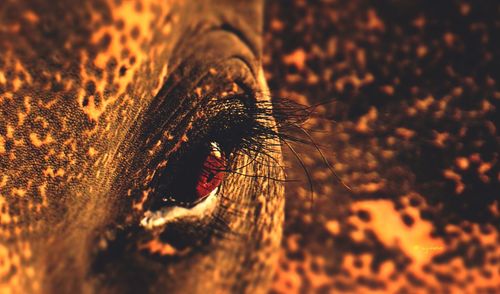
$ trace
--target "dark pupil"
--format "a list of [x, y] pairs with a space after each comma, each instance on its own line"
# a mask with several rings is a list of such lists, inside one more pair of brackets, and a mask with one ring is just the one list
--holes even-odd
[[226, 167], [225, 160], [217, 157], [212, 153], [210, 146], [202, 146], [198, 148], [192, 148], [190, 152], [182, 155], [178, 158], [172, 158], [164, 175], [161, 177], [157, 194], [160, 199], [156, 199], [153, 204], [153, 209], [158, 209], [164, 206], [170, 206], [175, 205], [189, 207], [196, 203], [200, 200], [209, 195], [210, 192], [219, 186], [222, 181]]

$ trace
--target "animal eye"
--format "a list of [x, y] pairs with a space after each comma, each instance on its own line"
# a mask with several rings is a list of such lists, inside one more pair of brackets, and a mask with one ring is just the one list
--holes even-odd
[[178, 157], [174, 157], [169, 165], [171, 173], [162, 182], [160, 186], [160, 191], [164, 194], [157, 205], [163, 206], [168, 205], [175, 205], [190, 208], [202, 201], [211, 193], [220, 186], [225, 174], [227, 161], [223, 154], [223, 152], [218, 143], [212, 142], [207, 145], [196, 146], [186, 153], [182, 154]]
[[[270, 102], [258, 102], [254, 97], [246, 95], [237, 95], [208, 101], [203, 112], [199, 113], [186, 134], [187, 140], [172, 154], [168, 158], [165, 165], [156, 172], [151, 182], [152, 191], [144, 205], [146, 209], [140, 224], [146, 229], [163, 228], [170, 223], [208, 223], [219, 220], [219, 214], [224, 215], [225, 206], [219, 200], [231, 201], [231, 195], [216, 196], [223, 193], [223, 183], [226, 175], [232, 174], [242, 180], [259, 176], [244, 171], [248, 165], [259, 165], [266, 166], [265, 160], [274, 160], [274, 150], [277, 146], [268, 142], [274, 141], [275, 145], [284, 140], [295, 140], [290, 136], [276, 132], [278, 127], [283, 129], [290, 125], [295, 125], [302, 120], [302, 108], [286, 101], [278, 104], [273, 108]], [[247, 158], [249, 162], [237, 162], [242, 158]]]
[[189, 151], [172, 158], [168, 168], [165, 172], [168, 176], [162, 178], [158, 191], [159, 197], [155, 197], [150, 205], [150, 209], [145, 213], [144, 217], [141, 221], [141, 225], [149, 229], [162, 226], [169, 222], [181, 219], [206, 215], [215, 208], [217, 192], [224, 179], [227, 169], [227, 159], [219, 144], [214, 141], [209, 144], [192, 147]]

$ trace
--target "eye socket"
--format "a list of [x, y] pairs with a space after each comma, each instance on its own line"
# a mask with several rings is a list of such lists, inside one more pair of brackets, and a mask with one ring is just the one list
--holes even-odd
[[207, 214], [215, 208], [216, 200], [215, 198], [219, 188], [225, 177], [227, 169], [227, 159], [219, 144], [214, 141], [207, 145], [201, 145], [190, 149], [188, 153], [181, 154], [177, 157], [172, 158], [171, 162], [165, 172], [167, 176], [162, 178], [159, 186], [160, 196], [153, 199], [150, 206], [150, 210], [146, 211], [144, 217], [141, 221], [141, 225], [147, 228], [152, 228], [162, 226], [167, 223], [178, 219], [194, 217], [199, 217]]
[[[197, 223], [214, 220], [218, 221], [219, 215], [224, 213], [224, 208], [217, 209], [221, 197], [215, 197], [218, 193], [219, 187], [228, 173], [246, 177], [254, 176], [240, 171], [249, 164], [259, 164], [259, 158], [265, 158], [273, 160], [273, 149], [277, 145], [270, 145], [269, 140], [281, 140], [289, 138], [277, 133], [275, 126], [295, 123], [300, 117], [300, 108], [284, 103], [282, 110], [274, 111], [270, 102], [257, 102], [254, 96], [243, 95], [232, 95], [217, 99], [209, 99], [202, 112], [199, 112], [186, 135], [187, 139], [168, 159], [162, 167], [155, 174], [149, 186], [153, 187], [143, 206], [147, 209], [141, 222], [142, 226], [149, 229], [154, 228], [161, 228], [168, 223], [178, 223], [182, 222]], [[242, 156], [252, 159], [241, 167], [234, 161]], [[288, 111], [293, 119], [289, 119]], [[224, 200], [228, 199], [226, 194]]]
[[162, 195], [160, 200], [153, 204], [153, 208], [159, 208], [164, 206], [175, 205], [188, 208], [192, 207], [204, 199], [215, 189], [219, 186], [224, 178], [227, 162], [223, 152], [218, 143], [212, 142], [207, 145], [201, 145], [189, 148], [188, 153], [182, 153], [178, 156], [171, 159], [168, 164], [168, 168], [165, 171], [166, 177], [163, 177], [159, 186], [159, 191]]

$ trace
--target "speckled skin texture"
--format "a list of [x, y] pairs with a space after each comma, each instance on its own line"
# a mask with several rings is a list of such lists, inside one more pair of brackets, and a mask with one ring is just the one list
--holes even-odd
[[[247, 165], [242, 172], [254, 174], [259, 177], [229, 176], [221, 188], [224, 194], [219, 212], [233, 234], [214, 235], [207, 244], [191, 244], [177, 251], [160, 237], [138, 226], [146, 201], [156, 193], [156, 177], [168, 163], [168, 158], [191, 139], [187, 135], [195, 120], [206, 114], [203, 105], [206, 97], [221, 97], [244, 89], [258, 99], [268, 99], [261, 66], [262, 5], [261, 1], [124, 1], [116, 0], [68, 1], [1, 1], [0, 6], [0, 293], [179, 293], [263, 292], [271, 280], [280, 240], [283, 217], [283, 187], [281, 183], [266, 180], [266, 176], [281, 177], [281, 170], [265, 158]], [[241, 155], [236, 164], [249, 163], [249, 158]], [[279, 164], [281, 152], [277, 147], [274, 156]]]
[[309, 105], [331, 101], [317, 108], [317, 114], [307, 126], [316, 142], [320, 144], [339, 175], [352, 188], [351, 192], [342, 187], [331, 175], [314, 148], [296, 146], [313, 178], [315, 197], [312, 207], [304, 173], [292, 154], [286, 154], [289, 179], [301, 179], [300, 183], [287, 184], [286, 224], [279, 269], [271, 293], [500, 293], [500, 209], [498, 113], [500, 7], [497, 1], [362, 1], [296, 1], [268, 1], [266, 9], [266, 74], [273, 95], [290, 98]]

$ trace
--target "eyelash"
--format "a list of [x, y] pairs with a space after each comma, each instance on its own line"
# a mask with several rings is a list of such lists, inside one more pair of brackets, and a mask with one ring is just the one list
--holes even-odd
[[[215, 141], [220, 144], [228, 158], [228, 167], [227, 174], [235, 174], [247, 177], [260, 177], [256, 175], [250, 175], [239, 172], [246, 166], [235, 166], [235, 162], [240, 155], [246, 155], [253, 159], [247, 164], [267, 164], [269, 163], [256, 162], [258, 157], [263, 157], [277, 163], [270, 146], [265, 144], [270, 140], [276, 140], [277, 144], [295, 142], [311, 144], [311, 142], [292, 135], [292, 130], [299, 128], [309, 117], [313, 109], [304, 106], [287, 99], [273, 99], [273, 102], [267, 101], [257, 101], [247, 94], [240, 94], [209, 101], [206, 105], [206, 109], [212, 109], [216, 116], [206, 120], [200, 119], [201, 125], [192, 128], [196, 130], [211, 128], [216, 129], [232, 124], [231, 128], [219, 133], [209, 131], [204, 134], [199, 134], [198, 137], [205, 142]], [[206, 229], [212, 234], [218, 234], [222, 235], [228, 231], [229, 227], [225, 222], [225, 218], [219, 214], [215, 214]], [[224, 207], [224, 213], [240, 213], [237, 207], [231, 212], [228, 207]], [[265, 175], [265, 179], [276, 181], [284, 181], [284, 179], [276, 179]], [[223, 194], [222, 188], [218, 197], [227, 199], [232, 200]], [[234, 122], [240, 119], [239, 124]], [[251, 102], [245, 104], [245, 100]], [[238, 132], [241, 135], [233, 135]]]
[[[290, 142], [297, 142], [310, 143], [290, 134], [290, 129], [296, 128], [308, 119], [310, 113], [308, 108], [286, 99], [277, 99], [273, 102], [267, 101], [257, 101], [248, 95], [241, 94], [210, 101], [206, 105], [208, 109], [213, 109], [216, 114], [213, 118], [204, 123], [213, 129], [222, 128], [226, 130], [222, 132], [215, 131], [201, 136], [205, 142], [214, 141], [220, 144], [227, 155], [230, 155], [230, 164], [240, 154], [248, 155], [252, 158], [256, 157], [260, 155], [273, 159], [272, 150], [265, 144], [270, 140], [276, 140], [281, 143], [285, 141]], [[230, 124], [233, 124], [229, 130], [226, 126]], [[203, 129], [203, 125], [201, 128], [192, 128], [195, 129]], [[249, 103], [245, 103], [245, 101], [252, 101]], [[234, 170], [230, 170], [227, 172], [234, 172]]]

